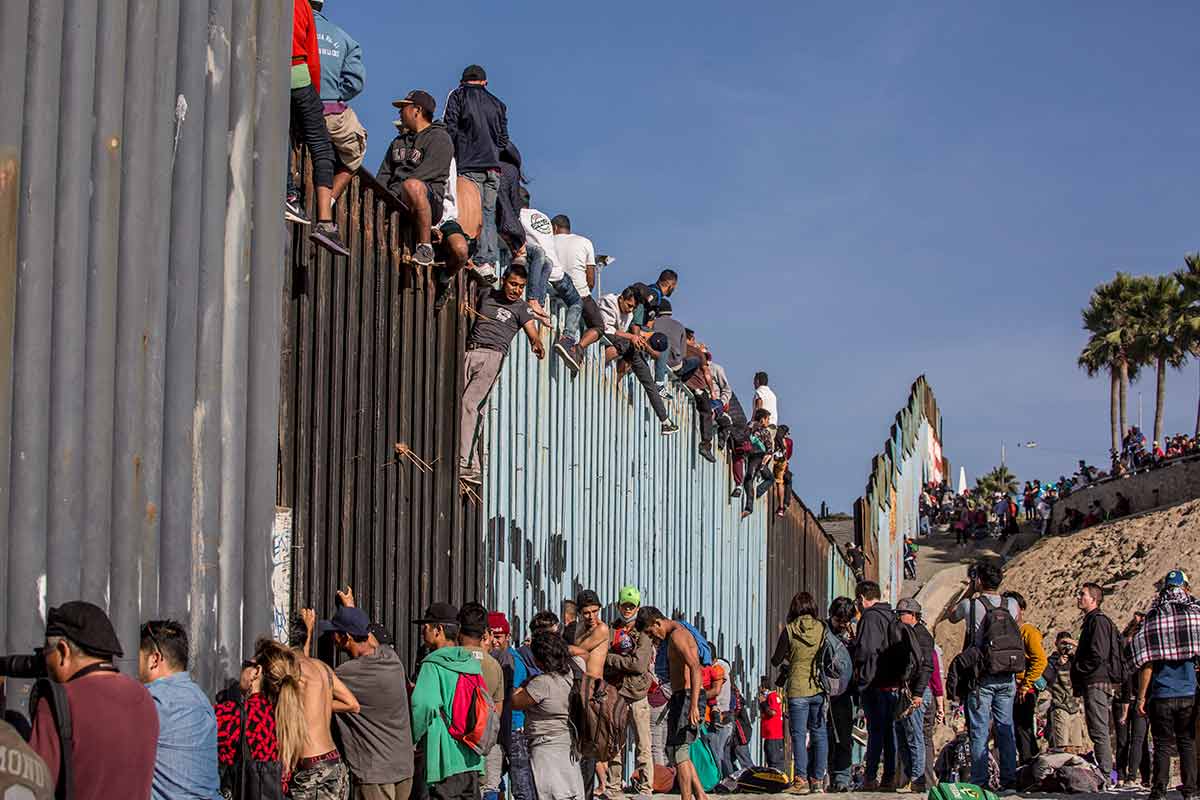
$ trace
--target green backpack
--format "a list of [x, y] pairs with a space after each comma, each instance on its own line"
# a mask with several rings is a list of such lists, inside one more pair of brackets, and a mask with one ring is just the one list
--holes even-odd
[[[690, 745], [689, 750], [691, 761], [698, 775], [701, 785], [706, 792], [712, 791], [721, 780], [720, 770], [714, 757], [705, 740], [707, 729], [706, 725], [700, 725], [697, 739]], [[995, 800], [994, 796], [991, 800]]]
[[990, 791], [981, 788], [976, 785], [968, 783], [940, 783], [928, 789], [927, 800], [997, 800], [997, 795]]

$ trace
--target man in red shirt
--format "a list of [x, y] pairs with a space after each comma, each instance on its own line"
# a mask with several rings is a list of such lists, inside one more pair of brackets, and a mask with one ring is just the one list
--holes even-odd
[[124, 654], [111, 623], [104, 611], [89, 602], [73, 601], [50, 609], [47, 618], [44, 653], [49, 680], [62, 685], [68, 702], [73, 735], [71, 751], [65, 759], [51, 706], [54, 698], [49, 686], [39, 682], [39, 698], [30, 710], [33, 718], [30, 746], [44, 760], [53, 786], [70, 773], [74, 800], [109, 800], [113, 798], [149, 798], [155, 764], [159, 725], [155, 704], [144, 685], [118, 671], [111, 660]]
[[[310, 238], [336, 255], [349, 256], [349, 251], [341, 241], [337, 226], [332, 217], [332, 192], [335, 161], [333, 145], [324, 118], [323, 106], [320, 100], [320, 59], [316, 35], [316, 26], [309, 0], [294, 0], [291, 69], [291, 132], [293, 139], [300, 138], [308, 149], [312, 161], [313, 183], [316, 190], [317, 219]], [[299, 190], [293, 181], [292, 169], [289, 163], [285, 218], [301, 224], [309, 224], [310, 220], [304, 212]]]
[[786, 753], [783, 728], [783, 705], [778, 691], [770, 687], [765, 678], [760, 689], [759, 704], [762, 721], [761, 726], [761, 734], [764, 744], [767, 767], [784, 772], [786, 765]]

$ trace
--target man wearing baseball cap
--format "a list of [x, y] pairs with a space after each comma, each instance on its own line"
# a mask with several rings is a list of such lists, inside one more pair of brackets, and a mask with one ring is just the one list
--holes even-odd
[[429, 796], [435, 800], [478, 800], [480, 776], [485, 767], [481, 756], [451, 736], [445, 721], [452, 717], [451, 704], [460, 674], [482, 675], [481, 662], [468, 650], [458, 645], [460, 630], [458, 610], [450, 603], [436, 602], [429, 607], [423, 616], [412, 623], [420, 626], [423, 643], [430, 651], [421, 663], [411, 698], [413, 741], [423, 753], [424, 777]]
[[330, 634], [336, 649], [350, 657], [334, 671], [359, 701], [358, 713], [337, 713], [334, 718], [342, 744], [341, 750], [353, 779], [353, 796], [358, 800], [407, 797], [411, 794], [414, 772], [414, 759], [405, 667], [395, 651], [372, 638], [369, 617], [363, 610], [354, 606], [353, 594], [347, 591], [338, 595], [350, 604], [340, 606], [331, 620], [322, 620], [319, 627], [322, 634]]
[[934, 642], [932, 635], [921, 621], [922, 609], [918, 601], [910, 597], [899, 600], [896, 607], [896, 618], [905, 626], [915, 668], [909, 671], [907, 687], [911, 698], [910, 706], [895, 723], [899, 757], [909, 781], [908, 786], [900, 787], [897, 791], [925, 792], [925, 762], [926, 754], [924, 724], [925, 716], [933, 702], [929, 685], [933, 672], [933, 660]]
[[422, 90], [413, 90], [402, 99], [392, 102], [400, 111], [400, 118], [394, 122], [399, 131], [389, 148], [376, 174], [380, 182], [403, 202], [412, 215], [418, 243], [412, 259], [420, 266], [433, 265], [432, 228], [441, 218], [454, 146], [443, 124], [434, 120], [436, 103], [430, 94]]
[[530, 662], [512, 645], [510, 624], [505, 614], [498, 611], [491, 611], [487, 616], [492, 643], [492, 655], [500, 665], [504, 676], [505, 688], [502, 729], [501, 742], [507, 762], [512, 797], [516, 800], [534, 800], [536, 793], [531, 767], [529, 745], [525, 735], [525, 713], [512, 709], [512, 694], [514, 690], [523, 686], [530, 675]]
[[1189, 578], [1181, 569], [1173, 569], [1163, 578], [1160, 590], [1141, 627], [1132, 640], [1132, 656], [1137, 669], [1137, 710], [1140, 715], [1149, 716], [1154, 745], [1153, 777], [1150, 799], [1159, 800], [1165, 796], [1170, 778], [1171, 757], [1179, 756], [1180, 789], [1184, 798], [1193, 798], [1198, 794], [1195, 740], [1197, 683], [1195, 666], [1200, 654], [1200, 607], [1190, 593]]
[[[630, 705], [630, 722], [634, 729], [638, 769], [634, 774], [633, 784], [639, 797], [652, 795], [654, 770], [651, 728], [651, 711], [648, 695], [653, 676], [654, 643], [648, 634], [636, 630], [635, 624], [641, 605], [641, 593], [635, 586], [627, 585], [620, 589], [618, 595], [619, 616], [612, 625], [613, 635], [605, 666], [605, 678]], [[620, 758], [610, 762], [606, 772], [608, 786], [605, 794], [614, 800], [622, 796], [620, 781], [624, 769]]]
[[[158, 715], [151, 696], [142, 684], [118, 671], [112, 660], [124, 652], [106, 612], [90, 602], [72, 601], [48, 610], [43, 652], [48, 678], [38, 681], [30, 704], [32, 723], [30, 746], [46, 764], [50, 786], [60, 786], [59, 796], [71, 795], [77, 800], [126, 797], [150, 798], [159, 729]], [[72, 748], [64, 754], [53, 709], [62, 700], [68, 704], [72, 729]]]
[[444, 118], [446, 129], [453, 143], [459, 173], [476, 184], [480, 193], [483, 226], [479, 236], [477, 262], [478, 271], [485, 277], [495, 277], [499, 245], [496, 222], [496, 205], [500, 182], [500, 152], [509, 146], [506, 106], [487, 89], [487, 76], [483, 66], [471, 65], [463, 70], [460, 85], [447, 97]]

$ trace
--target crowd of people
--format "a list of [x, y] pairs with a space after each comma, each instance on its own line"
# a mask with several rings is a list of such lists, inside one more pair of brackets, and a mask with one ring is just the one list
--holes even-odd
[[[29, 718], [9, 711], [0, 738], [10, 755], [0, 762], [0, 781], [26, 787], [33, 798], [293, 798], [299, 800], [454, 798], [465, 800], [587, 800], [678, 790], [686, 798], [703, 798], [714, 788], [773, 786], [790, 794], [860, 791], [922, 792], [939, 782], [966, 781], [1002, 792], [1149, 785], [1152, 800], [1162, 799], [1172, 778], [1171, 759], [1178, 754], [1183, 798], [1196, 798], [1196, 659], [1200, 657], [1200, 609], [1183, 570], [1173, 570], [1160, 581], [1156, 596], [1121, 629], [1103, 612], [1104, 590], [1088, 581], [1076, 592], [1080, 631], [1059, 630], [1048, 655], [1022, 595], [1002, 589], [1001, 567], [983, 560], [969, 568], [969, 583], [944, 619], [965, 624], [961, 652], [947, 664], [919, 601], [907, 596], [891, 607], [874, 581], [859, 581], [854, 598], [838, 597], [824, 610], [807, 590], [795, 594], [769, 660], [778, 674], [764, 677], [749, 703], [731, 664], [700, 630], [645, 603], [637, 587], [622, 587], [607, 621], [599, 593], [584, 589], [557, 614], [539, 611], [518, 642], [505, 615], [477, 603], [434, 603], [416, 620], [422, 644], [411, 676], [386, 629], [360, 608], [350, 587], [338, 592], [337, 612], [327, 621], [306, 609], [294, 619], [286, 642], [262, 638], [231, 683], [211, 700], [187, 673], [191, 646], [185, 626], [171, 620], [149, 620], [140, 627], [137, 681], [113, 666], [124, 650], [104, 610], [79, 600], [48, 609], [44, 645], [35, 656], [4, 660], [6, 673], [41, 677], [31, 694]], [[935, 754], [933, 730], [947, 722], [956, 736]], [[762, 759], [751, 747], [758, 722]]]
[[[619, 377], [631, 372], [644, 390], [663, 436], [679, 431], [665, 404], [675, 385], [696, 411], [700, 456], [715, 463], [717, 450], [727, 451], [732, 500], [742, 498], [744, 515], [751, 513], [754, 499], [772, 491], [780, 517], [791, 500], [791, 442], [765, 371], [756, 374], [750, 419], [735, 404], [727, 373], [695, 331], [676, 320], [671, 298], [679, 284], [679, 273], [667, 267], [651, 282], [632, 281], [616, 292], [600, 293], [598, 271], [607, 261], [563, 212], [550, 216], [532, 206], [520, 151], [509, 135], [507, 106], [489, 90], [486, 69], [470, 64], [447, 99], [440, 120], [432, 94], [417, 88], [392, 104], [398, 108], [397, 131], [377, 171], [377, 178], [409, 212], [417, 239], [411, 260], [419, 267], [433, 269], [438, 288], [434, 309], [441, 310], [453, 290], [453, 276], [465, 269], [473, 275], [472, 329], [466, 346], [459, 454], [460, 479], [470, 486], [482, 483], [480, 440], [488, 399], [516, 333], [525, 331], [532, 352], [541, 360], [552, 350], [573, 375], [588, 367], [587, 351], [597, 348], [600, 368], [613, 364]], [[298, 224], [312, 224], [312, 239], [339, 256], [348, 254], [332, 217], [332, 205], [348, 186], [365, 153], [366, 133], [350, 104], [366, 83], [361, 48], [350, 35], [323, 15], [320, 0], [294, 0], [292, 91], [292, 136], [307, 147], [313, 164], [315, 222], [309, 218], [290, 168], [285, 216]], [[541, 337], [552, 321], [553, 303], [565, 309], [559, 338], [550, 346]]]

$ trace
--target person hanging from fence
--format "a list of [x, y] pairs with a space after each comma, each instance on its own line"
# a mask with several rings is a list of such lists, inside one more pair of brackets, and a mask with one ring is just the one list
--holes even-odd
[[519, 330], [524, 330], [529, 339], [531, 349], [538, 359], [544, 358], [545, 350], [539, 338], [534, 318], [524, 299], [527, 277], [526, 268], [512, 264], [505, 275], [500, 288], [481, 287], [477, 304], [477, 318], [467, 342], [464, 360], [464, 386], [462, 402], [459, 457], [460, 477], [465, 483], [478, 484], [482, 481], [477, 442], [488, 397], [508, 353], [511, 341]]

